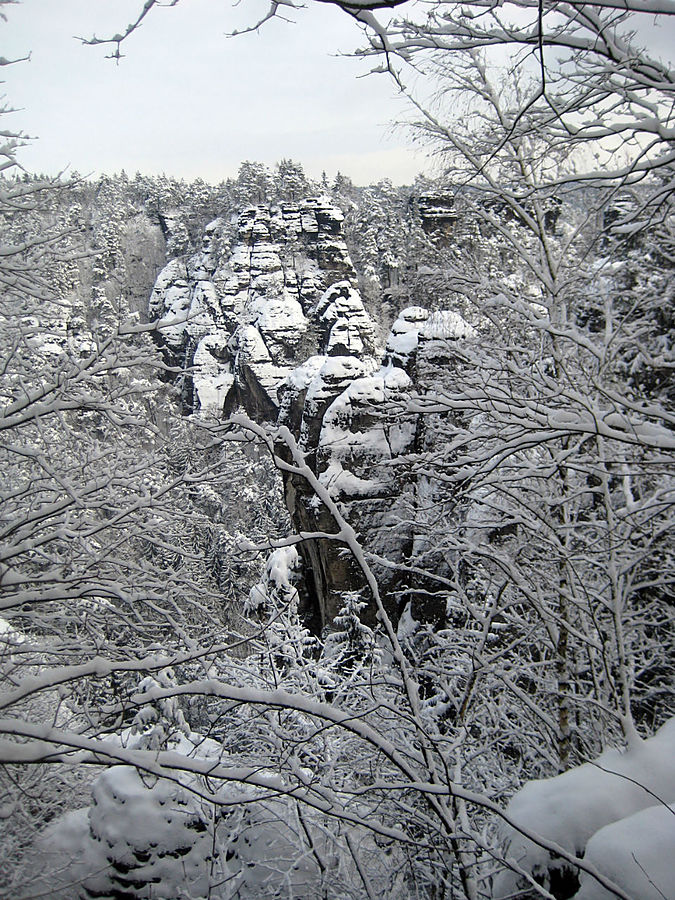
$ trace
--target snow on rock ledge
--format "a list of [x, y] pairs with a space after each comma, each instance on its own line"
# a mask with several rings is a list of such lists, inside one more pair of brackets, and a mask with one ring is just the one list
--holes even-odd
[[420, 336], [428, 340], [455, 340], [473, 338], [476, 334], [475, 329], [453, 310], [437, 310], [429, 314], [421, 329]]
[[371, 360], [362, 360], [352, 356], [333, 356], [324, 358], [324, 362], [305, 390], [298, 394], [297, 400], [302, 403], [301, 420], [299, 435], [301, 448], [313, 454], [317, 451], [324, 414], [334, 399], [338, 396], [356, 379], [372, 371], [376, 364]]
[[177, 351], [183, 346], [188, 314], [191, 302], [191, 291], [188, 281], [187, 270], [184, 261], [176, 259], [170, 261], [159, 274], [152, 292], [149, 303], [149, 318], [160, 326], [162, 339], [171, 350]]
[[385, 359], [387, 363], [404, 369], [410, 373], [414, 367], [419, 349], [424, 348], [427, 354], [434, 353], [434, 344], [441, 344], [475, 337], [475, 329], [453, 310], [439, 310], [431, 311], [419, 306], [412, 306], [401, 311], [393, 325], [386, 344]]
[[212, 414], [219, 415], [223, 408], [227, 397], [234, 383], [235, 378], [228, 361], [228, 339], [226, 334], [216, 333], [205, 337], [200, 341], [194, 354], [193, 363], [194, 368], [193, 385], [196, 401], [200, 410], [204, 412], [208, 411]]
[[373, 323], [365, 309], [361, 297], [348, 281], [342, 281], [332, 285], [321, 297], [316, 308], [316, 315], [322, 331], [322, 342], [326, 355], [333, 356], [361, 355], [365, 353], [373, 357], [379, 356]]
[[[586, 848], [585, 861], [609, 878], [631, 896], [643, 900], [672, 900], [675, 896], [675, 804], [653, 806], [604, 827], [594, 834]], [[614, 900], [615, 894], [602, 887], [591, 875], [581, 872], [581, 888], [573, 900]]]
[[320, 433], [317, 460], [320, 478], [334, 497], [346, 496], [351, 499], [386, 495], [394, 490], [394, 481], [389, 463], [409, 449], [415, 437], [416, 419], [409, 415], [394, 414], [394, 406], [400, 412], [411, 384], [410, 379], [402, 369], [386, 368], [373, 375], [356, 379], [334, 400], [324, 415]]
[[308, 324], [300, 303], [285, 290], [281, 295], [270, 299], [261, 299], [251, 305], [251, 311], [257, 316], [255, 323], [263, 338], [269, 350], [271, 357], [277, 362], [292, 359], [296, 350], [306, 331]]
[[[631, 830], [629, 818], [634, 818], [634, 814], [653, 806], [657, 799], [663, 802], [654, 810], [665, 810], [664, 804], [675, 801], [675, 718], [670, 720], [650, 739], [636, 742], [627, 751], [607, 750], [596, 761], [579, 766], [553, 778], [530, 782], [514, 795], [507, 808], [507, 813], [513, 821], [579, 857], [588, 854], [596, 858], [599, 870], [605, 872], [630, 894], [629, 879], [637, 877], [638, 863], [633, 867], [630, 859], [615, 864], [612, 858], [621, 856], [626, 841], [635, 842], [637, 834]], [[507, 856], [548, 888], [552, 872], [571, 868], [562, 859], [553, 860], [548, 852], [510, 827], [507, 833]], [[670, 866], [675, 858], [675, 815], [646, 815], [637, 821], [655, 829], [658, 842], [670, 848]], [[509, 897], [527, 884], [512, 871], [498, 879], [494, 896], [499, 898]], [[599, 900], [609, 895], [587, 874], [578, 897], [584, 900]], [[674, 878], [670, 883], [671, 897]], [[636, 897], [651, 896], [638, 893]]]
[[393, 365], [407, 370], [417, 351], [420, 331], [430, 316], [429, 310], [419, 306], [413, 306], [402, 310], [393, 324], [386, 345], [386, 359]]

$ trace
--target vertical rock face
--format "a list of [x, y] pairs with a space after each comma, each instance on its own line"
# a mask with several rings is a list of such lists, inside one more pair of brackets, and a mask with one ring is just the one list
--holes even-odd
[[[245, 209], [239, 217], [233, 247], [223, 247], [224, 221], [216, 220], [206, 227], [202, 247], [187, 263], [172, 259], [159, 275], [149, 303], [149, 317], [158, 323], [162, 341], [173, 361], [192, 368], [193, 391], [191, 401], [194, 407], [218, 413], [241, 405], [257, 418], [274, 419], [278, 411], [277, 391], [288, 375], [318, 344], [307, 332], [313, 327], [317, 330], [324, 314], [340, 303], [350, 308], [331, 313], [337, 329], [333, 341], [333, 353], [341, 346], [373, 350], [374, 330], [355, 291], [356, 277], [341, 231], [342, 213], [323, 198], [275, 207], [258, 206]], [[325, 291], [337, 282], [342, 285], [337, 297], [324, 299]], [[360, 312], [360, 322], [346, 326]]]
[[423, 231], [440, 247], [447, 247], [457, 240], [457, 227], [461, 217], [455, 206], [455, 199], [451, 196], [445, 196], [435, 193], [422, 194], [419, 198], [418, 203], [421, 223]]
[[[363, 538], [369, 551], [394, 563], [403, 562], [408, 554], [410, 537], [407, 527], [400, 524], [406, 520], [405, 507], [409, 502], [410, 485], [401, 462], [414, 445], [418, 417], [407, 410], [407, 402], [412, 385], [409, 376], [401, 369], [388, 367], [353, 380], [331, 404], [323, 415], [316, 454], [316, 467], [320, 480], [334, 499], [343, 505], [349, 522]], [[397, 571], [374, 564], [388, 612], [397, 620], [402, 598], [400, 592], [404, 582]], [[343, 604], [343, 585], [332, 584], [326, 599], [325, 620], [331, 622]], [[356, 583], [363, 578], [357, 571], [350, 581]]]
[[[406, 607], [415, 620], [443, 624], [445, 611], [434, 598], [434, 586], [405, 570], [412, 558], [424, 557], [438, 575], [447, 574], [452, 563], [433, 544], [432, 532], [437, 509], [438, 492], [445, 490], [409, 465], [411, 453], [438, 448], [446, 439], [447, 414], [418, 416], [412, 402], [417, 395], [438, 390], [443, 379], [453, 380], [457, 344], [472, 337], [473, 329], [453, 311], [429, 311], [417, 306], [403, 310], [391, 330], [382, 365], [344, 356], [314, 357], [292, 373], [284, 387], [280, 418], [296, 435], [307, 461], [358, 534], [371, 559], [388, 613], [397, 622]], [[302, 548], [306, 562], [306, 575], [324, 626], [331, 622], [343, 606], [345, 591], [365, 589], [365, 581], [354, 560], [342, 553], [340, 546], [327, 540], [307, 542]], [[287, 480], [287, 501], [298, 527], [307, 531], [334, 531], [332, 518], [301, 481]], [[371, 624], [376, 612], [370, 605], [362, 615]], [[334, 334], [333, 324], [325, 334]]]
[[166, 245], [160, 227], [154, 224], [144, 215], [138, 215], [127, 222], [120, 235], [121, 248], [125, 263], [126, 273], [124, 287], [130, 311], [145, 313], [148, 292], [166, 257]]
[[148, 313], [150, 320], [157, 322], [163, 344], [178, 355], [183, 349], [187, 335], [186, 319], [191, 305], [191, 290], [189, 285], [186, 264], [181, 260], [176, 259], [170, 261], [161, 271], [154, 286], [149, 302]]
[[366, 312], [359, 294], [348, 281], [341, 281], [332, 285], [323, 295], [317, 304], [316, 311], [321, 331], [321, 341], [327, 356], [377, 356], [378, 352], [373, 323]]
[[[371, 552], [387, 610], [396, 621], [408, 603], [416, 618], [441, 619], [439, 610], [424, 608], [403, 567], [414, 552], [430, 552], [423, 535], [415, 533], [410, 523], [419, 518], [418, 509], [433, 506], [433, 487], [411, 473], [409, 454], [436, 441], [441, 430], [432, 416], [421, 423], [410, 402], [414, 395], [437, 385], [439, 366], [451, 373], [454, 342], [469, 338], [472, 330], [455, 312], [409, 307], [399, 314], [383, 352], [376, 339], [377, 331], [356, 288], [356, 276], [342, 236], [342, 213], [322, 198], [277, 207], [255, 206], [241, 212], [232, 246], [223, 247], [224, 224], [218, 219], [207, 227], [202, 248], [187, 264], [174, 259], [161, 271], [150, 300], [150, 316], [159, 322], [166, 349], [192, 372], [193, 409], [222, 415], [242, 406], [257, 421], [277, 421], [291, 430], [312, 469]], [[324, 538], [302, 543], [305, 619], [316, 631], [329, 626], [344, 604], [344, 592], [365, 589], [363, 574], [339, 544]], [[298, 530], [331, 533], [337, 526], [302, 478], [285, 478], [286, 503]], [[365, 609], [364, 618], [374, 622], [375, 609]]]

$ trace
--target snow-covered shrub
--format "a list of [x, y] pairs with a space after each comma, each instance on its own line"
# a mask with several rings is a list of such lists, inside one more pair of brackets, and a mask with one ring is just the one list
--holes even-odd
[[[116, 765], [104, 770], [91, 787], [91, 805], [68, 813], [54, 820], [39, 836], [23, 874], [27, 897], [43, 891], [56, 900], [100, 898], [200, 898], [257, 898], [313, 895], [320, 875], [315, 858], [307, 852], [307, 842], [292, 800], [251, 785], [226, 782], [214, 795], [209, 778], [176, 768], [170, 779], [138, 770], [130, 765]], [[171, 751], [173, 760], [196, 761], [208, 760], [210, 770], [234, 763], [220, 743], [190, 730], [176, 697], [153, 697], [151, 693], [169, 690], [177, 684], [171, 669], [142, 680], [136, 698], [141, 705], [131, 727], [118, 736], [122, 751]]]
[[[40, 838], [32, 862], [39, 860], [41, 875], [35, 880], [26, 880], [28, 897], [45, 890], [53, 900], [101, 898], [162, 898], [168, 900], [183, 898], [258, 898], [314, 896], [321, 876], [315, 859], [306, 852], [292, 803], [284, 798], [263, 798], [261, 789], [234, 784], [221, 793], [219, 805], [203, 799], [190, 788], [200, 789], [193, 779], [184, 779], [190, 786], [162, 778], [148, 778], [129, 766], [115, 766], [105, 771], [94, 784], [91, 807], [66, 814], [47, 828]], [[214, 752], [214, 742], [196, 739], [200, 754]]]

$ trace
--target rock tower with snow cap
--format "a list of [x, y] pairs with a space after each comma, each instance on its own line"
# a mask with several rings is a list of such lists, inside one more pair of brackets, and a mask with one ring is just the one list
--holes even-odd
[[[430, 504], [429, 486], [405, 464], [410, 453], [431, 447], [443, 435], [442, 416], [425, 416], [423, 424], [411, 401], [417, 394], [436, 389], [440, 381], [454, 378], [458, 345], [473, 337], [473, 329], [456, 312], [411, 306], [399, 313], [383, 351], [377, 340], [377, 330], [357, 290], [357, 279], [342, 233], [342, 213], [324, 198], [274, 206], [250, 206], [240, 214], [230, 246], [221, 238], [222, 225], [211, 223], [201, 251], [188, 265], [172, 259], [158, 278], [150, 303], [150, 316], [168, 322], [167, 348], [191, 370], [194, 410], [224, 416], [241, 407], [256, 421], [277, 421], [291, 430], [310, 467], [361, 536], [366, 549], [389, 564], [375, 567], [389, 614], [396, 622], [406, 606], [417, 620], [442, 622], [444, 612], [415, 599], [429, 592], [405, 575], [405, 563], [424, 544], [424, 537], [413, 532], [410, 521], [424, 520], [418, 509]], [[319, 538], [298, 545], [304, 568], [300, 593], [305, 620], [316, 632], [330, 627], [348, 591], [366, 590], [362, 572], [334, 541]], [[285, 501], [298, 532], [334, 532], [335, 522], [301, 477], [285, 476]], [[366, 603], [362, 618], [374, 624], [375, 610]], [[182, 325], [177, 314], [188, 309], [187, 322]]]
[[317, 303], [337, 281], [342, 285], [339, 294], [347, 308], [334, 317], [333, 354], [352, 345], [358, 353], [372, 348], [374, 331], [356, 291], [356, 275], [342, 235], [342, 212], [325, 197], [271, 207], [264, 205], [248, 207], [239, 215], [233, 242], [224, 241], [226, 225], [221, 218], [207, 225], [200, 251], [188, 260], [171, 259], [158, 277], [149, 304], [149, 319], [157, 321], [160, 338], [171, 364], [190, 368], [188, 396], [193, 408], [220, 414], [242, 405], [255, 418], [274, 419], [278, 411], [277, 391], [291, 371], [315, 348], [307, 333], [312, 327], [317, 334], [326, 327], [319, 320], [331, 300], [324, 302], [319, 311]]

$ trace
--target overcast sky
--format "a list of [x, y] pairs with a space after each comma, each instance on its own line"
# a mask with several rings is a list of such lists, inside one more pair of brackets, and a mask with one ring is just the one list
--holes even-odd
[[391, 123], [406, 116], [406, 107], [385, 76], [359, 77], [368, 70], [364, 62], [335, 55], [358, 47], [362, 39], [357, 24], [331, 6], [313, 3], [296, 15], [296, 25], [271, 21], [258, 33], [228, 39], [227, 32], [254, 21], [255, 11], [265, 9], [262, 0], [249, 0], [234, 9], [230, 0], [183, 0], [177, 7], [152, 10], [143, 27], [122, 46], [127, 57], [118, 65], [104, 56], [110, 49], [82, 46], [73, 36], [109, 36], [124, 29], [143, 6], [142, 0], [23, 0], [19, 5], [3, 7], [9, 21], [0, 24], [3, 34], [2, 55], [10, 59], [32, 53], [31, 61], [3, 69], [7, 102], [22, 109], [11, 116], [11, 125], [39, 138], [21, 154], [23, 163], [29, 170], [54, 173], [68, 166], [84, 174], [117, 171], [159, 173], [216, 181], [235, 174], [241, 160], [249, 159], [271, 164], [286, 156], [302, 162], [308, 174], [318, 178], [324, 169], [331, 178], [339, 170], [361, 184], [387, 177], [398, 183], [412, 182], [416, 173], [429, 165], [423, 154], [411, 150], [407, 133], [391, 130]]

